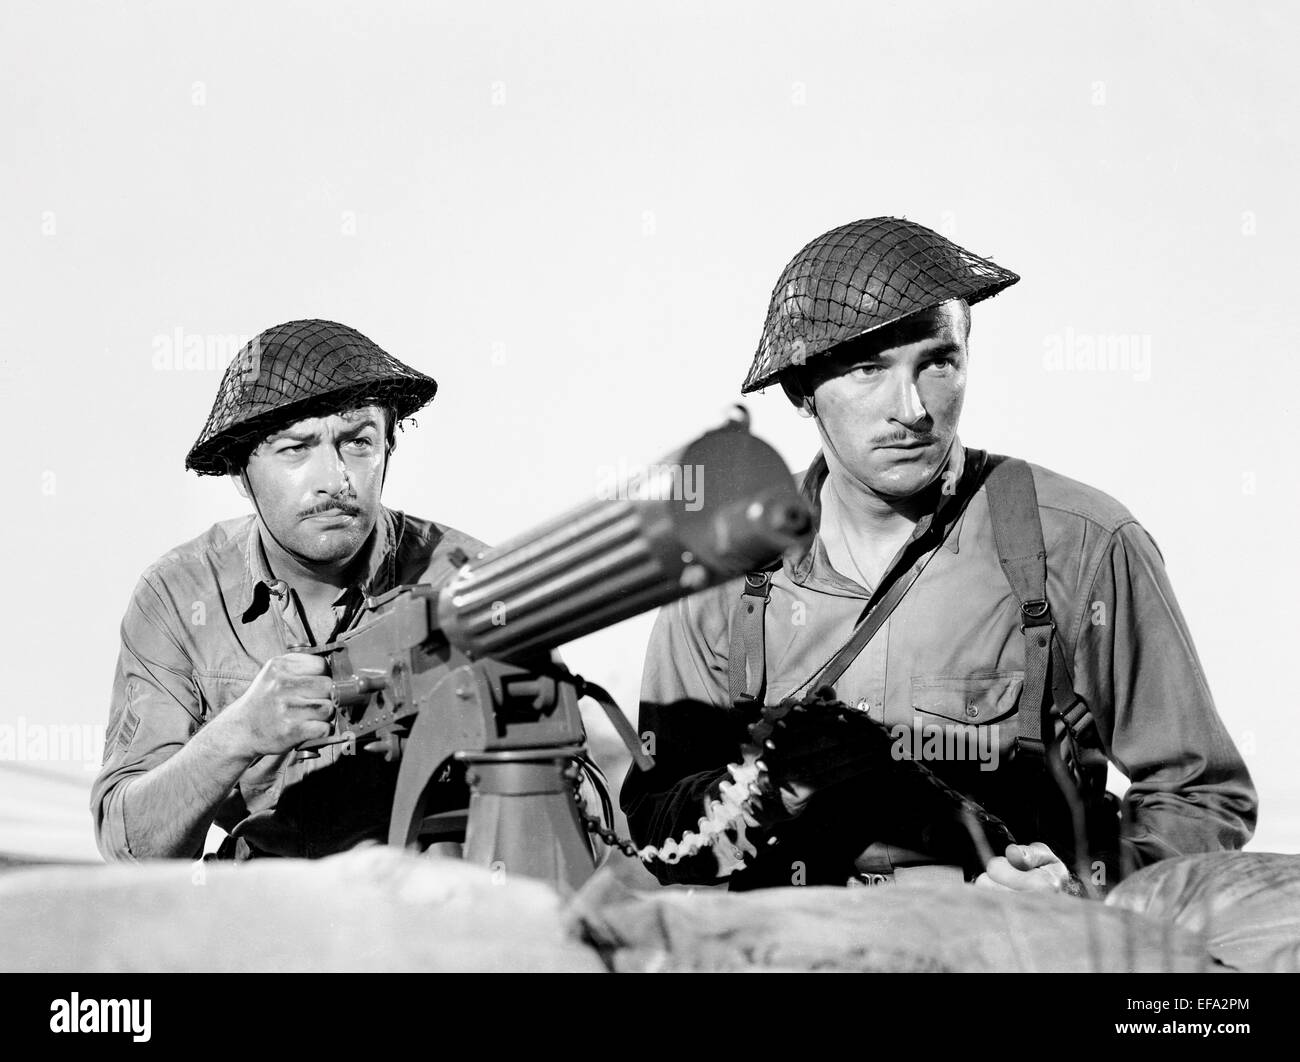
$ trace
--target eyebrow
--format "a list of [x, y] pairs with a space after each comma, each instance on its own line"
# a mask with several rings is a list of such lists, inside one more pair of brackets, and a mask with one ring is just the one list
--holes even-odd
[[[923, 355], [930, 356], [959, 352], [961, 348], [959, 343], [951, 339], [936, 340], [934, 345], [926, 347]], [[886, 357], [888, 351], [870, 351], [848, 358], [850, 363], [858, 364], [870, 362], [882, 362], [893, 359]]]
[[935, 354], [959, 352], [961, 348], [960, 344], [954, 340], [949, 339], [941, 341], [935, 346], [927, 349], [926, 353], [931, 355]]
[[290, 429], [285, 429], [269, 437], [265, 442], [269, 445], [277, 443], [281, 441], [291, 440], [299, 442], [304, 442], [317, 439], [319, 437], [317, 432], [301, 432]]
[[[316, 431], [296, 431], [292, 429], [286, 429], [268, 438], [267, 445], [289, 440], [300, 442], [319, 441], [320, 433]], [[342, 436], [350, 438], [358, 435], [367, 428], [378, 428], [378, 424], [373, 416], [368, 416], [354, 424], [350, 424], [338, 433]]]

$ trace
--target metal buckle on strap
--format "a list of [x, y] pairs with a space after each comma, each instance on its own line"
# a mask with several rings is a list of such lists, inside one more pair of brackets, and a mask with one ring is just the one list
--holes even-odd
[[1049, 612], [1049, 602], [1045, 599], [1022, 603], [1020, 611], [1022, 619], [1021, 625], [1022, 629], [1028, 627], [1041, 626], [1052, 622]]
[[749, 596], [760, 597], [764, 600], [768, 600], [770, 596], [771, 576], [767, 573], [751, 573], [745, 575], [746, 585], [742, 593]]
[[882, 885], [892, 885], [897, 883], [893, 873], [880, 873], [858, 872], [846, 880], [846, 887], [868, 887]]
[[1077, 736], [1085, 730], [1089, 724], [1096, 724], [1085, 702], [1081, 699], [1076, 699], [1061, 717], [1073, 733]]
[[1015, 741], [1017, 755], [1028, 755], [1040, 760], [1045, 759], [1047, 748], [1046, 743], [1040, 739], [1031, 738], [1018, 734]]

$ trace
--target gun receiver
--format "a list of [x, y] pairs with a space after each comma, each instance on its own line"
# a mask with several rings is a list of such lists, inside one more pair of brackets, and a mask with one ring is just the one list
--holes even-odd
[[552, 654], [556, 646], [774, 562], [810, 532], [811, 519], [786, 466], [771, 447], [751, 435], [742, 416], [702, 436], [598, 498], [469, 561], [441, 591], [426, 585], [402, 586], [368, 603], [361, 625], [318, 651], [328, 656], [336, 710], [333, 736], [304, 744], [301, 755], [338, 741], [400, 761], [388, 842], [414, 848], [446, 826], [423, 816], [429, 784], [451, 757], [467, 763], [471, 797], [465, 832], [465, 859], [577, 888], [594, 869], [593, 854], [574, 800], [579, 763], [587, 754], [578, 698], [590, 694], [604, 707], [639, 767], [652, 766], [630, 724], [604, 691], [568, 672]]

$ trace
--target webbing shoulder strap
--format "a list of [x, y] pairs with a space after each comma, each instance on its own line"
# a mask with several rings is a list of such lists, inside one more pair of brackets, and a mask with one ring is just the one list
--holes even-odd
[[737, 602], [732, 621], [728, 661], [729, 669], [729, 697], [733, 705], [743, 700], [757, 701], [762, 698], [766, 670], [764, 633], [766, 608], [769, 600], [772, 572], [750, 572], [745, 577], [745, 586]]
[[[1054, 702], [1058, 713], [1076, 738], [1093, 722], [1085, 703], [1074, 693], [1070, 668], [1055, 632], [1055, 623], [1046, 594], [1046, 551], [1031, 468], [1019, 459], [989, 454], [984, 481], [1000, 564], [1020, 606], [1022, 630], [1025, 636], [1026, 677], [1021, 702], [1030, 710], [1020, 712], [1017, 744], [1041, 753], [1052, 733], [1051, 707]], [[732, 703], [763, 698], [765, 683], [765, 619], [773, 572], [752, 572], [745, 577], [745, 586], [735, 603], [729, 646], [729, 695]], [[861, 627], [831, 663], [841, 663], [835, 678], [845, 669], [841, 656], [851, 663], [879, 622]], [[899, 598], [919, 573], [899, 580]], [[1052, 701], [1045, 697], [1049, 676], [1052, 684]], [[888, 607], [875, 617], [878, 622], [888, 615]]]
[[[765, 684], [765, 652], [764, 623], [773, 572], [757, 572], [746, 575], [746, 585], [736, 604], [732, 619], [729, 652], [729, 695], [733, 704], [762, 698]], [[938, 550], [973, 497], [975, 489], [964, 489], [946, 530], [913, 563], [907, 571], [899, 575], [860, 619], [846, 644], [822, 667], [785, 699], [792, 700], [805, 690], [834, 684], [858, 656], [889, 616]], [[974, 450], [969, 453], [970, 473], [976, 483], [982, 477], [987, 456], [984, 451]]]
[[[1084, 701], [1076, 695], [1048, 600], [1046, 551], [1032, 470], [1023, 460], [990, 454], [991, 469], [986, 480], [986, 493], [1000, 564], [1020, 606], [1020, 624], [1025, 640], [1025, 679], [1020, 702], [1014, 764], [1024, 771], [1053, 779], [1066, 811], [1073, 841], [1062, 838], [1072, 852], [1073, 870], [1080, 882], [1088, 881], [1096, 870], [1086, 800], [1101, 801], [1098, 807], [1105, 808], [1104, 773], [1086, 768], [1078, 738], [1093, 721]], [[1057, 835], [1060, 820], [1049, 797], [1029, 810], [1033, 827], [1040, 839]], [[1065, 725], [1065, 741], [1057, 742], [1052, 709]], [[1045, 688], [1050, 674], [1051, 696]]]
[[[1041, 755], [1052, 736], [1051, 710], [1053, 703], [1069, 729], [1077, 736], [1092, 721], [1085, 705], [1074, 692], [1068, 664], [1060, 644], [1046, 589], [1046, 551], [1032, 470], [1023, 460], [990, 454], [990, 469], [985, 483], [992, 526], [1000, 564], [1020, 607], [1020, 621], [1025, 640], [1025, 677], [1021, 700], [1017, 746]], [[1052, 697], [1046, 698], [1049, 675], [1052, 683]]]

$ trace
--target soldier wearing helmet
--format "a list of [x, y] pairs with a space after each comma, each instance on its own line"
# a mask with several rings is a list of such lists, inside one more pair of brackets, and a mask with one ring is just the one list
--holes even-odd
[[[663, 608], [652, 633], [644, 668], [640, 729], [653, 737], [656, 769], [629, 773], [620, 796], [636, 843], [659, 846], [695, 827], [708, 800], [716, 799], [759, 703], [774, 704], [831, 685], [838, 700], [889, 728], [894, 759], [915, 759], [1008, 825], [1019, 843], [970, 863], [933, 843], [937, 833], [869, 774], [840, 780], [831, 761], [784, 779], [777, 804], [760, 827], [772, 833], [755, 857], [707, 849], [676, 864], [651, 864], [664, 882], [705, 883], [728, 877], [731, 887], [966, 880], [991, 888], [1103, 892], [1124, 872], [1172, 855], [1241, 847], [1253, 833], [1258, 801], [1249, 774], [1216, 710], [1156, 543], [1123, 505], [1100, 491], [1034, 464], [964, 446], [957, 434], [969, 365], [970, 307], [1016, 283], [1017, 275], [904, 218], [874, 218], [835, 228], [804, 247], [779, 276], [744, 393], [776, 383], [818, 430], [822, 447], [800, 483], [818, 527], [808, 549], [780, 566]], [[1129, 777], [1122, 808], [1106, 791], [1107, 761]]]
[[[398, 765], [343, 745], [327, 745], [315, 759], [298, 757], [295, 746], [329, 732], [331, 683], [321, 657], [297, 650], [331, 642], [360, 619], [366, 598], [410, 582], [442, 583], [454, 573], [462, 555], [480, 552], [483, 544], [450, 527], [384, 507], [381, 496], [399, 424], [434, 398], [437, 382], [401, 363], [354, 329], [330, 321], [304, 320], [278, 325], [260, 334], [229, 364], [205, 426], [185, 461], [199, 475], [230, 475], [254, 511], [247, 516], [225, 521], [165, 555], [141, 576], [123, 620], [103, 766], [91, 792], [97, 844], [106, 858], [196, 857], [212, 823], [228, 832], [220, 854], [236, 858], [264, 855], [319, 856], [385, 834]], [[462, 778], [448, 776], [435, 784], [430, 811], [458, 808], [468, 800]]]

